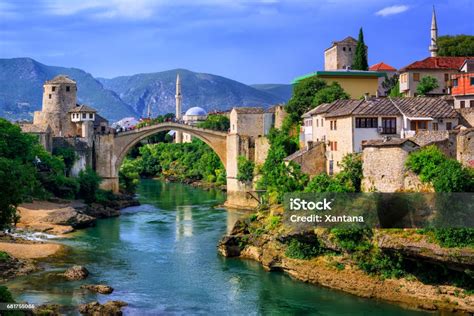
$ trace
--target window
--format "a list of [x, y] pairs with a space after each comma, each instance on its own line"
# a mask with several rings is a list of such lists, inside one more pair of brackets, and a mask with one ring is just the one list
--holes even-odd
[[66, 86], [66, 91], [69, 92], [70, 90], [70, 86]]
[[438, 123], [434, 122], [433, 121], [432, 126], [433, 131], [438, 131], [439, 127], [438, 128]]
[[320, 120], [316, 119], [316, 127], [319, 127], [319, 121]]
[[413, 73], [413, 80], [416, 82], [420, 81], [420, 73]]
[[53, 98], [52, 97], [51, 93], [50, 95], [49, 93], [49, 99]]
[[350, 52], [351, 50], [352, 52], [351, 47], [348, 48]]
[[337, 130], [337, 120], [334, 120], [333, 123], [333, 130]]
[[460, 108], [465, 108], [465, 101], [460, 101]]
[[321, 119], [321, 127], [324, 127], [324, 119]]
[[452, 130], [452, 122], [446, 122], [446, 130]]
[[376, 118], [356, 118], [355, 120], [356, 124], [356, 128], [377, 128], [378, 126], [378, 119]]
[[385, 134], [396, 134], [396, 118], [382, 118], [382, 129], [383, 127], [382, 133]]
[[473, 86], [474, 86], [474, 77], [470, 77], [470, 85]]
[[346, 51], [346, 47], [343, 47], [343, 51]]
[[457, 87], [458, 85], [458, 79], [453, 79], [452, 82], [453, 87]]
[[330, 124], [330, 130], [333, 130], [333, 122], [331, 119]]
[[470, 108], [474, 108], [474, 100], [470, 100]]
[[86, 113], [82, 113], [82, 118], [85, 119], [86, 119]]
[[444, 80], [445, 82], [449, 81], [449, 75], [450, 74], [446, 73], [444, 75]]
[[56, 88], [54, 85], [52, 88], [52, 92], [53, 92], [57, 89]]
[[337, 151], [337, 141], [329, 141], [329, 146], [331, 151]]
[[421, 121], [413, 120], [415, 121], [411, 121], [410, 124], [411, 130], [415, 131], [422, 130], [427, 130], [427, 121]]
[[93, 119], [93, 114], [91, 112], [89, 115], [90, 120], [91, 119]]
[[337, 141], [333, 142], [333, 150], [336, 151], [337, 151]]

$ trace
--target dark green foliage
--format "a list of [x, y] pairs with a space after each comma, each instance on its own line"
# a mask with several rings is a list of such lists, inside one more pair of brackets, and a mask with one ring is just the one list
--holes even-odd
[[239, 156], [238, 159], [238, 168], [237, 179], [241, 182], [251, 182], [253, 179], [254, 175], [255, 163], [243, 156]]
[[285, 256], [295, 259], [299, 259], [308, 260], [317, 256], [322, 253], [321, 247], [317, 239], [311, 242], [307, 241], [303, 242], [295, 238], [291, 239], [285, 252]]
[[442, 228], [438, 229], [427, 230], [432, 232], [435, 238], [442, 246], [451, 248], [458, 247], [469, 247], [474, 248], [474, 228]]
[[339, 99], [348, 99], [349, 95], [343, 90], [337, 82], [334, 82], [329, 85], [323, 80], [315, 76], [301, 80], [295, 84], [293, 90], [293, 94], [285, 109], [289, 115], [290, 122], [294, 124], [301, 121], [301, 116], [306, 112], [324, 103], [329, 103]]
[[[133, 161], [125, 161], [124, 164], [126, 169], [122, 176], [130, 175], [134, 175], [135, 172], [144, 177], [154, 177], [161, 176], [175, 179], [180, 181], [191, 180], [202, 180], [220, 185], [226, 183], [226, 178], [225, 169], [216, 153], [203, 142], [195, 138], [192, 143], [175, 144], [163, 143], [142, 146], [139, 150], [139, 157]], [[126, 180], [122, 179], [124, 186]]]
[[352, 69], [357, 70], [361, 70], [366, 71], [368, 70], [367, 49], [364, 40], [363, 30], [361, 27], [359, 32], [358, 39], [358, 40], [355, 52], [354, 61], [352, 65]]
[[6, 252], [0, 251], [0, 262], [4, 262], [10, 259], [10, 257]]
[[80, 172], [78, 177], [79, 189], [78, 196], [83, 199], [87, 203], [91, 203], [96, 201], [96, 193], [99, 188], [100, 183], [102, 179], [96, 174], [94, 170], [88, 168], [85, 170]]
[[332, 82], [331, 84], [319, 90], [315, 95], [312, 101], [312, 107], [315, 107], [324, 103], [330, 103], [336, 100], [343, 99], [349, 99], [350, 97], [337, 82]]
[[15, 302], [12, 295], [6, 286], [4, 286], [0, 285], [0, 302], [3, 303], [13, 303]]
[[362, 164], [361, 155], [356, 153], [348, 154], [344, 156], [341, 162], [342, 171], [334, 176], [330, 176], [325, 173], [321, 173], [310, 180], [304, 191], [309, 192], [321, 193], [324, 192], [360, 192], [362, 175]]
[[335, 228], [330, 231], [335, 237], [339, 246], [344, 249], [350, 251], [363, 251], [371, 249], [371, 244], [372, 230], [368, 229], [337, 229]]
[[211, 115], [213, 114], [209, 115], [205, 121], [199, 123], [197, 126], [203, 128], [210, 129], [218, 131], [226, 132], [229, 130], [230, 126], [230, 121], [228, 117], [223, 115]]
[[260, 170], [261, 176], [257, 184], [257, 188], [267, 190], [267, 195], [273, 198], [277, 202], [281, 202], [285, 193], [302, 191], [308, 180], [307, 175], [303, 174], [299, 165], [292, 162], [287, 164], [282, 160], [297, 149], [297, 140], [293, 137], [289, 136], [287, 131], [275, 129], [271, 129], [269, 136], [270, 148], [265, 162]]
[[472, 171], [464, 167], [456, 160], [447, 158], [435, 145], [431, 145], [410, 154], [407, 160], [407, 167], [419, 175], [421, 182], [432, 182], [436, 192], [472, 192], [474, 189], [474, 176]]
[[438, 39], [439, 52], [438, 53], [439, 56], [457, 56], [459, 57], [474, 56], [474, 35], [458, 35], [452, 36], [446, 35], [444, 36], [440, 36]]
[[419, 95], [426, 95], [433, 90], [439, 87], [439, 83], [438, 83], [437, 79], [431, 76], [424, 76], [420, 80], [416, 89], [416, 93]]
[[399, 254], [386, 254], [376, 250], [372, 252], [368, 253], [359, 253], [357, 257], [357, 261], [359, 268], [369, 274], [374, 275], [378, 275], [384, 279], [389, 278], [398, 278], [403, 277], [406, 273], [403, 267], [403, 257]]
[[395, 94], [395, 90], [394, 90], [398, 85], [398, 94], [399, 92], [399, 76], [397, 75], [390, 76], [385, 75], [385, 78], [383, 82], [382, 83], [382, 88], [384, 89], [385, 95], [390, 95], [392, 92], [392, 90]]
[[95, 202], [104, 205], [106, 205], [113, 201], [117, 199], [117, 197], [113, 192], [108, 190], [99, 189], [96, 191], [95, 198]]
[[138, 185], [140, 177], [139, 170], [139, 164], [141, 160], [137, 159], [133, 160], [129, 159], [125, 159], [120, 168], [119, 172], [119, 176], [120, 190], [126, 193], [131, 194], [135, 193], [137, 185]]
[[53, 155], [62, 158], [63, 161], [65, 166], [66, 172], [68, 176], [77, 158], [76, 154], [73, 148], [69, 147], [58, 147], [60, 148], [55, 148], [53, 151]]
[[389, 95], [390, 97], [394, 98], [399, 97], [403, 97], [403, 95], [400, 91], [400, 84], [398, 80], [394, 87], [390, 90]]

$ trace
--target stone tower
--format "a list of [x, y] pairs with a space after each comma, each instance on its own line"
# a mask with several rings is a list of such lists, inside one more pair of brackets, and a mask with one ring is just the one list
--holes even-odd
[[[181, 87], [181, 83], [179, 73], [177, 74], [176, 85], [176, 93], [175, 97], [176, 101], [176, 112], [175, 116], [177, 121], [179, 122], [182, 118], [182, 100]], [[175, 142], [178, 143], [182, 143], [183, 135], [182, 137], [182, 132], [178, 131], [176, 131], [175, 138]]]
[[328, 71], [332, 70], [349, 69], [352, 67], [354, 57], [357, 44], [357, 40], [350, 36], [340, 41], [333, 41], [332, 46], [324, 51], [324, 70]]
[[54, 137], [65, 137], [75, 135], [74, 127], [70, 119], [68, 112], [76, 107], [77, 93], [77, 86], [75, 81], [64, 75], [60, 75], [50, 80], [45, 82], [43, 86], [44, 90], [43, 89], [42, 111], [38, 111], [34, 113], [34, 124], [45, 127], [50, 126]]
[[431, 28], [431, 43], [429, 47], [429, 52], [430, 50], [431, 57], [437, 57], [438, 53], [438, 49], [439, 49], [437, 44], [438, 40], [438, 30], [437, 25], [436, 14], [434, 6], [433, 7], [432, 17]]

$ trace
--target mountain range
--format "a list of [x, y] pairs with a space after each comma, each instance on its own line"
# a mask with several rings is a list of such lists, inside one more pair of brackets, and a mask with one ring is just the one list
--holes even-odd
[[267, 107], [274, 104], [287, 102], [291, 94], [291, 85], [270, 84], [254, 85], [250, 86], [227, 78], [211, 74], [198, 73], [183, 69], [178, 69], [160, 72], [117, 77], [112, 79], [96, 78], [82, 69], [44, 65], [30, 58], [14, 58], [12, 59], [0, 59], [0, 116], [13, 120], [20, 119], [31, 119], [34, 111], [41, 110], [43, 83], [60, 74], [64, 74], [75, 80], [78, 86], [78, 103], [86, 104], [95, 108], [98, 112], [109, 120], [114, 121], [129, 116], [141, 117], [146, 116], [149, 108], [153, 116], [170, 112], [174, 113], [175, 107], [175, 86], [177, 73], [181, 77], [183, 100], [183, 111], [194, 106], [199, 106], [209, 111], [220, 111], [229, 109], [235, 106], [260, 106]]

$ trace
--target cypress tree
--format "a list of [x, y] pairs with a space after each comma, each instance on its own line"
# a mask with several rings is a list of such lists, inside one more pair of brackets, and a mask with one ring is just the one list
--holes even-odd
[[367, 50], [364, 41], [363, 31], [362, 28], [360, 28], [358, 40], [356, 48], [354, 61], [352, 67], [352, 69], [357, 70], [361, 70], [368, 71]]

